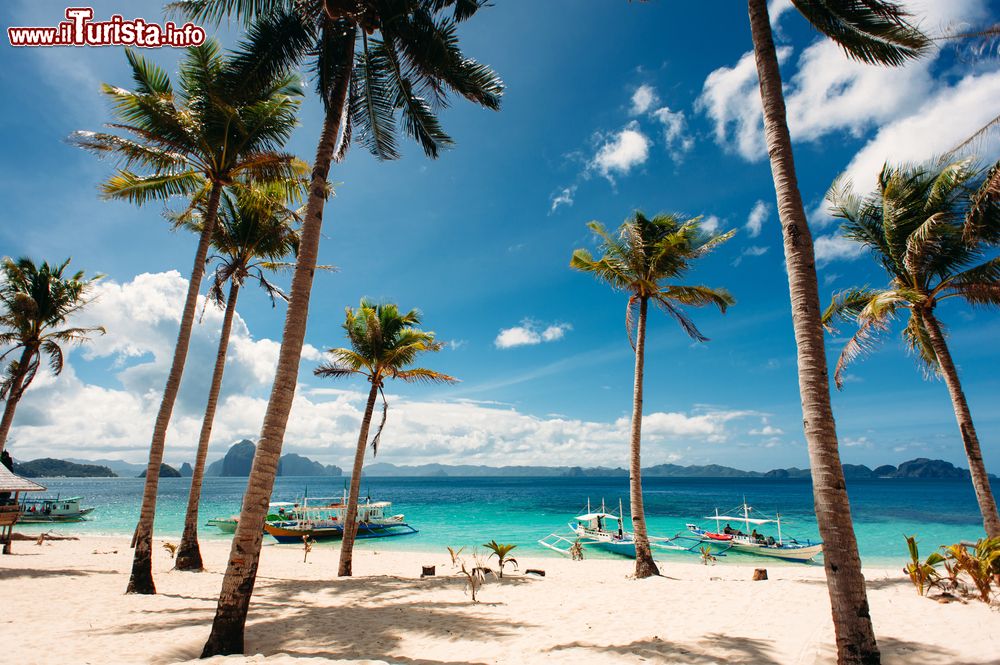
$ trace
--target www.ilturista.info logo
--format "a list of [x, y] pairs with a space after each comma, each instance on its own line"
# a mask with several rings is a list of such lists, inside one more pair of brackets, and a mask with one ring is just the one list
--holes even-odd
[[66, 20], [53, 27], [11, 27], [7, 29], [10, 44], [15, 47], [42, 46], [131, 46], [144, 48], [197, 46], [204, 43], [206, 36], [204, 29], [189, 22], [181, 26], [169, 21], [162, 25], [148, 22], [140, 18], [126, 20], [120, 15], [114, 15], [107, 21], [92, 22], [94, 14], [93, 7], [70, 7], [65, 10]]

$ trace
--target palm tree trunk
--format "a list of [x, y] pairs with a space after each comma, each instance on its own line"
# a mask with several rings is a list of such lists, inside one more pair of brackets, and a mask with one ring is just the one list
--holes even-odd
[[643, 405], [644, 351], [646, 325], [648, 306], [648, 299], [644, 297], [640, 299], [640, 309], [637, 326], [635, 352], [634, 389], [630, 441], [630, 509], [636, 555], [635, 560], [635, 577], [640, 579], [660, 574], [653, 559], [650, 548], [644, 513], [641, 479], [641, 429]]
[[991, 538], [1000, 536], [1000, 518], [982, 456], [981, 449], [968, 405], [951, 355], [938, 321], [930, 309], [925, 309], [918, 314], [924, 323], [951, 398], [956, 419], [969, 463], [971, 477], [982, 516], [986, 533]]
[[3, 452], [12, 424], [16, 408], [23, 391], [22, 384], [33, 353], [32, 347], [26, 345], [18, 362], [18, 368], [8, 392], [2, 419], [0, 419], [0, 453]]
[[175, 568], [179, 570], [198, 571], [204, 569], [198, 541], [198, 525], [200, 497], [210, 440], [225, 368], [229, 340], [239, 292], [238, 280], [232, 278], [226, 306], [206, 409], [200, 434], [195, 465], [192, 476], [183, 534], [175, 559]]
[[140, 514], [133, 541], [135, 550], [132, 569], [126, 593], [155, 594], [155, 587], [152, 575], [152, 537], [159, 475], [167, 431], [182, 377], [197, 307], [197, 301], [205, 268], [205, 264], [214, 231], [222, 188], [221, 183], [213, 183], [207, 209], [204, 218], [204, 224], [192, 269], [172, 363], [153, 430]]
[[17, 403], [21, 401], [21, 393], [25, 391], [21, 384], [24, 383], [24, 377], [28, 372], [28, 366], [31, 362], [32, 347], [26, 346], [21, 353], [21, 359], [17, 361], [17, 372], [14, 377], [7, 392], [7, 401], [3, 409], [3, 419], [0, 419], [0, 454], [7, 444], [7, 436], [10, 432], [10, 427], [14, 422], [14, 412], [17, 408]]
[[832, 609], [839, 663], [872, 665], [881, 662], [874, 634], [841, 462], [829, 391], [829, 384], [812, 238], [798, 188], [778, 64], [765, 0], [747, 0], [763, 108], [765, 131], [782, 229], [796, 343], [800, 394], [803, 412], [804, 431], [809, 451], [817, 523], [824, 543], [824, 563]]
[[[307, 322], [311, 287], [315, 270], [322, 228], [322, 216], [327, 194], [327, 178], [336, 147], [350, 79], [345, 76], [339, 82], [325, 117], [314, 165], [300, 243], [275, 377], [241, 512], [220, 594], [212, 630], [203, 650], [202, 657], [242, 653], [246, 618], [255, 582], [263, 534], [263, 527], [278, 466], [284, 434], [295, 391]], [[354, 48], [352, 40], [345, 40], [345, 50], [341, 55], [346, 73], [353, 68]]]
[[338, 569], [338, 576], [352, 576], [353, 548], [358, 527], [357, 520], [361, 477], [371, 421], [378, 393], [378, 383], [373, 383], [368, 399], [365, 412], [362, 420], [353, 467], [347, 509], [343, 525], [344, 530]]

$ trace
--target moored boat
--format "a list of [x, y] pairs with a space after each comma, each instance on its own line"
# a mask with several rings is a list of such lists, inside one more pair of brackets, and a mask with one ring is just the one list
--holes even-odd
[[[270, 502], [268, 514], [265, 520], [267, 522], [288, 520], [290, 518], [294, 509], [298, 505], [291, 502]], [[228, 517], [218, 517], [207, 520], [205, 525], [214, 527], [223, 533], [230, 534], [235, 533], [239, 518], [239, 514], [235, 514]]]
[[[711, 531], [697, 524], [685, 524], [690, 535], [682, 534], [675, 535], [675, 540], [695, 540], [696, 544], [704, 544], [723, 548], [716, 553], [726, 552], [730, 549], [739, 552], [801, 562], [809, 562], [822, 553], [823, 547], [822, 543], [785, 537], [782, 531], [782, 521], [780, 513], [772, 517], [757, 514], [745, 501], [731, 514], [720, 514], [717, 509], [714, 514], [703, 519], [715, 521], [715, 530]], [[757, 532], [757, 527], [763, 527], [770, 524], [776, 525], [777, 537]], [[732, 528], [731, 523], [737, 524], [737, 528]]]
[[74, 497], [62, 498], [58, 495], [54, 498], [49, 497], [26, 499], [20, 500], [20, 516], [18, 521], [22, 523], [48, 523], [75, 522], [84, 520], [86, 515], [93, 511], [94, 507], [80, 507], [81, 497]]
[[[570, 535], [553, 533], [537, 541], [542, 546], [564, 555], [571, 555], [573, 546], [590, 547], [633, 559], [636, 555], [634, 537], [633, 533], [624, 530], [622, 519], [622, 506], [620, 501], [618, 514], [608, 511], [603, 501], [600, 510], [593, 512], [588, 499], [586, 512], [577, 516], [569, 523]], [[656, 549], [679, 549], [669, 543], [669, 538], [649, 537], [650, 547]]]
[[[345, 516], [347, 510], [346, 499], [310, 498], [303, 501], [295, 506], [288, 519], [266, 522], [264, 530], [280, 543], [301, 543], [305, 537], [315, 540], [339, 539], [343, 537]], [[379, 538], [415, 534], [417, 530], [405, 522], [405, 517], [401, 514], [388, 514], [392, 504], [388, 501], [366, 502], [358, 506], [356, 538]]]

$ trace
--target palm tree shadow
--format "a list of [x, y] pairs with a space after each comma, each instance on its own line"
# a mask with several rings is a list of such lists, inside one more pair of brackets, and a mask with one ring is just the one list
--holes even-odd
[[115, 575], [119, 572], [114, 570], [61, 569], [45, 568], [46, 569], [25, 568], [21, 569], [7, 569], [0, 571], [0, 580], [9, 580], [19, 578], [41, 579], [43, 578], [74, 577], [81, 577], [100, 574], [109, 575]]
[[958, 660], [958, 653], [939, 646], [910, 641], [884, 637], [878, 637], [878, 644], [883, 658], [897, 665], [1000, 665], [1000, 656], [973, 661], [965, 660]]
[[606, 654], [635, 657], [652, 662], [682, 662], [688, 665], [715, 665], [721, 662], [743, 662], [758, 665], [779, 665], [773, 654], [773, 644], [768, 640], [720, 634], [708, 634], [696, 643], [676, 643], [654, 638], [639, 640], [619, 645], [601, 645], [584, 643], [579, 641], [556, 646], [545, 650], [549, 652], [575, 649], [579, 649]]

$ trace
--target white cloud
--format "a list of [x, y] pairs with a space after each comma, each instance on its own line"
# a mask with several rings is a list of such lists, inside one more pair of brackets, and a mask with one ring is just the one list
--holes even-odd
[[761, 256], [769, 251], [769, 246], [760, 246], [752, 245], [743, 249], [742, 255], [747, 256]]
[[783, 430], [770, 424], [766, 417], [761, 419], [761, 427], [759, 428], [749, 430], [748, 434], [752, 436], [765, 436], [772, 437], [784, 434]]
[[815, 237], [814, 250], [817, 263], [821, 265], [838, 260], [854, 260], [860, 257], [864, 252], [864, 248], [861, 244], [846, 238], [838, 233]]
[[794, 6], [791, 0], [771, 0], [768, 4], [768, 12], [772, 28], [776, 29], [782, 16], [788, 11], [794, 9]]
[[551, 202], [550, 213], [554, 213], [560, 206], [573, 206], [575, 194], [577, 189], [577, 185], [573, 185], [562, 189], [552, 197]]
[[631, 115], [641, 115], [646, 113], [652, 106], [658, 102], [658, 97], [654, 88], [646, 84], [638, 86], [631, 99], [632, 105], [630, 111]]
[[749, 236], [753, 238], [758, 237], [761, 232], [763, 223], [766, 219], [769, 213], [769, 205], [762, 200], [758, 200], [753, 207], [748, 216], [746, 227]]
[[647, 161], [651, 143], [648, 137], [642, 133], [638, 123], [633, 121], [620, 131], [609, 137], [599, 149], [591, 162], [591, 166], [611, 180], [613, 173], [624, 175], [628, 174], [633, 168], [641, 165]]
[[710, 215], [701, 220], [701, 227], [704, 232], [711, 234], [717, 233], [721, 226], [721, 221], [716, 215]]
[[673, 111], [668, 107], [662, 107], [651, 114], [664, 126], [663, 132], [664, 144], [674, 161], [680, 162], [686, 153], [691, 150], [694, 144], [693, 138], [688, 134], [686, 119], [683, 111]]
[[496, 348], [505, 349], [520, 346], [533, 345], [561, 340], [567, 332], [573, 328], [570, 324], [562, 323], [552, 324], [539, 331], [537, 323], [531, 320], [524, 320], [521, 325], [501, 330], [494, 341]]

